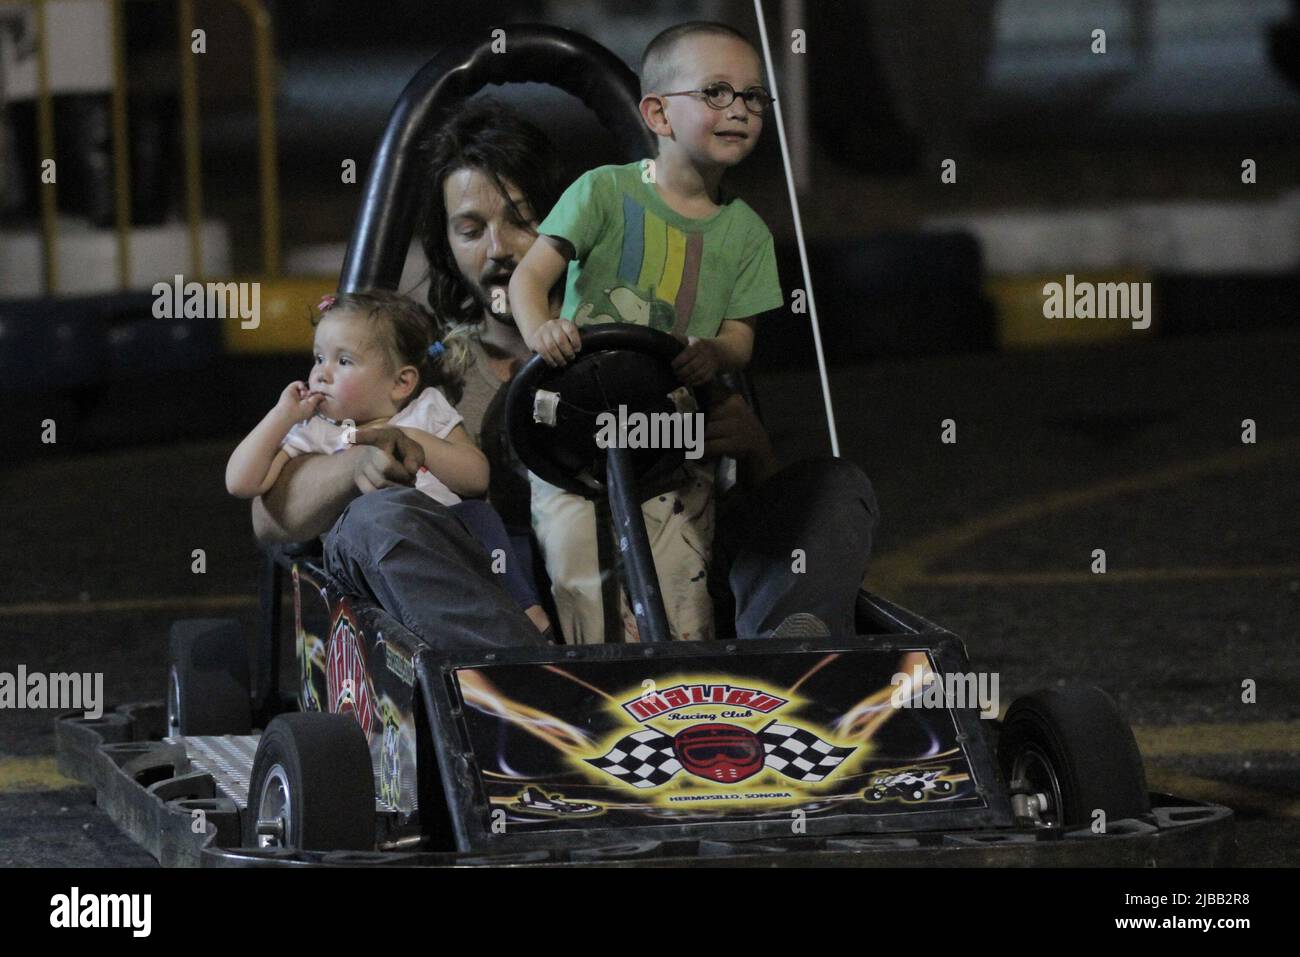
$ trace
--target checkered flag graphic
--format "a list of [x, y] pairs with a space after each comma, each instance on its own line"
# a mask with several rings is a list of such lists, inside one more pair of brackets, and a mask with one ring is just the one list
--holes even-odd
[[673, 738], [652, 728], [645, 728], [621, 738], [608, 753], [600, 758], [586, 759], [588, 763], [638, 788], [654, 788], [667, 782], [682, 768], [673, 751]]
[[814, 734], [803, 729], [781, 724], [774, 720], [757, 733], [767, 754], [765, 766], [792, 778], [805, 782], [820, 782], [855, 751], [856, 747], [836, 747], [824, 741]]

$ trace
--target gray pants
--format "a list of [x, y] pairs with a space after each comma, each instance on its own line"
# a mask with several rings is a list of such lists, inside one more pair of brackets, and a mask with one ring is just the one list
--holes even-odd
[[503, 576], [493, 572], [489, 554], [451, 510], [415, 488], [386, 488], [360, 496], [348, 505], [324, 541], [325, 568], [345, 590], [374, 602], [438, 650], [544, 645], [544, 638], [504, 587]]
[[842, 459], [826, 457], [801, 460], [775, 473], [754, 490], [739, 492], [719, 507], [710, 574], [710, 591], [714, 598], [719, 640], [727, 638], [725, 625], [731, 618], [738, 638], [768, 637], [789, 615], [808, 612], [823, 620], [832, 636], [855, 635], [855, 599], [865, 576], [879, 512], [871, 482], [859, 467]]
[[[781, 470], [753, 491], [739, 493], [719, 514], [710, 579], [721, 625], [732, 618], [739, 637], [767, 637], [790, 613], [803, 612], [818, 615], [836, 636], [854, 633], [854, 603], [867, 566], [878, 510], [870, 482], [859, 468], [840, 459], [808, 459]], [[413, 488], [387, 488], [358, 497], [349, 505], [325, 538], [325, 568], [346, 591], [372, 600], [437, 649], [533, 646], [546, 643], [492, 570], [490, 556], [451, 510]], [[726, 607], [734, 599], [734, 616]]]

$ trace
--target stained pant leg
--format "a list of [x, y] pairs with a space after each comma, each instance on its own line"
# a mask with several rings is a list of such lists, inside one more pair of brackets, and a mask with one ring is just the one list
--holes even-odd
[[860, 468], [842, 459], [814, 458], [789, 465], [746, 494], [721, 518], [715, 546], [716, 573], [725, 576], [736, 605], [736, 636], [743, 638], [766, 637], [792, 613], [812, 613], [824, 621], [834, 636], [855, 634], [855, 599], [864, 579], [879, 511], [871, 484]]

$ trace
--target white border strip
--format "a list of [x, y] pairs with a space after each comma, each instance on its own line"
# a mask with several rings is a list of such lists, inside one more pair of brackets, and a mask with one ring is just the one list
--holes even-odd
[[[802, 226], [800, 210], [792, 174], [789, 150], [781, 107], [781, 99], [778, 95], [773, 103], [789, 197], [792, 209], [799, 253], [824, 400], [832, 453], [836, 457], [840, 456], [839, 445], [827, 372]], [[767, 73], [776, 94], [777, 81], [766, 28], [762, 0], [754, 0], [755, 10]]]

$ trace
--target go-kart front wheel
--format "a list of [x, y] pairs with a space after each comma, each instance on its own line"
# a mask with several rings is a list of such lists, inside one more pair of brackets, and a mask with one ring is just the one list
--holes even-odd
[[999, 762], [1015, 801], [1019, 795], [1033, 821], [1041, 826], [1070, 828], [1093, 825], [1100, 810], [1107, 822], [1140, 816], [1150, 810], [1141, 756], [1131, 730], [1110, 696], [1096, 687], [1068, 687], [1035, 692], [1016, 700], [1007, 712], [998, 742]]
[[257, 848], [281, 847], [305, 850], [373, 850], [375, 839], [375, 794], [370, 752], [365, 733], [353, 717], [315, 712], [282, 714], [271, 721], [259, 742], [250, 778], [248, 804], [244, 824], [244, 845]]

